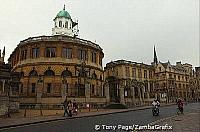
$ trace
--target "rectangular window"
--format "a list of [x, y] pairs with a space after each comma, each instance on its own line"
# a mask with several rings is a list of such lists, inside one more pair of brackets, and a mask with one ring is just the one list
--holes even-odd
[[47, 85], [47, 93], [51, 93], [51, 85], [53, 84], [49, 83]]
[[179, 88], [181, 88], [181, 84], [179, 84]]
[[32, 93], [35, 93], [36, 85], [35, 83], [32, 83]]
[[78, 59], [81, 60], [86, 60], [86, 50], [78, 50]]
[[39, 48], [32, 48], [32, 56], [31, 54], [32, 58], [38, 58], [39, 56]]
[[26, 59], [27, 55], [27, 50], [22, 50], [21, 53], [21, 60], [22, 60]]
[[169, 74], [169, 78], [172, 78], [172, 74]]
[[150, 86], [150, 92], [153, 92], [153, 83], [151, 81]]
[[21, 84], [21, 91], [19, 92], [23, 93], [23, 84]]
[[91, 61], [95, 63], [96, 63], [96, 55], [97, 57], [96, 52], [92, 52], [91, 54], [91, 58], [92, 60]]
[[126, 67], [125, 71], [126, 69], [126, 77], [130, 77], [130, 71], [129, 67]]
[[138, 69], [138, 78], [142, 78], [142, 74], [141, 69]]
[[153, 77], [153, 72], [151, 71], [149, 71], [149, 78], [152, 79]]
[[136, 68], [132, 68], [132, 77], [135, 78], [136, 78]]
[[94, 85], [92, 85], [92, 89], [91, 93], [94, 94]]
[[70, 59], [72, 58], [72, 49], [70, 48], [63, 48], [62, 56], [65, 58]]
[[52, 48], [48, 47], [48, 49], [47, 47], [45, 51], [46, 57], [50, 57], [51, 58], [52, 57], [56, 57], [56, 48]]
[[147, 78], [147, 70], [144, 70], [144, 78]]

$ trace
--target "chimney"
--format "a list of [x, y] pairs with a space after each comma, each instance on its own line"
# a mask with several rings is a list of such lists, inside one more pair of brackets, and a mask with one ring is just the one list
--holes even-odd
[[182, 66], [181, 61], [180, 62], [176, 62], [176, 66], [181, 67]]

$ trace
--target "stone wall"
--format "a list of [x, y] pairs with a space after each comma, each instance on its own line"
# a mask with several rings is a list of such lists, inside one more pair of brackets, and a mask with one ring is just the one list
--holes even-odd
[[6, 115], [8, 112], [8, 111], [12, 113], [14, 112], [18, 112], [19, 108], [19, 102], [17, 101], [15, 101], [11, 99], [10, 100], [8, 96], [0, 96], [0, 116]]
[[0, 116], [5, 115], [8, 110], [9, 100], [7, 96], [0, 96]]

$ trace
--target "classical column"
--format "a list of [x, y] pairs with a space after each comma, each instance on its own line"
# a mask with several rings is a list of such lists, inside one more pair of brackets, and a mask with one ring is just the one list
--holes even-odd
[[43, 85], [43, 81], [40, 75], [39, 76], [36, 89], [36, 100], [37, 104], [42, 103], [42, 93]]
[[125, 104], [124, 95], [124, 87], [122, 83], [120, 86], [119, 84], [119, 88], [120, 98], [120, 103]]
[[142, 92], [140, 87], [136, 87], [138, 88], [138, 92], [140, 103], [142, 102], [142, 97], [141, 92]]
[[5, 80], [2, 81], [3, 85], [2, 93], [4, 93], [5, 89]]
[[149, 81], [147, 84], [147, 101], [151, 101], [149, 100], [150, 98], [150, 94], [149, 96], [150, 88]]
[[90, 86], [89, 82], [86, 82], [85, 85], [85, 100], [87, 103], [90, 102], [90, 94], [91, 90], [90, 92]]
[[106, 98], [106, 102], [110, 102], [110, 96], [109, 87], [109, 83], [107, 82], [106, 81], [104, 89]]
[[144, 86], [141, 87], [142, 93], [142, 103], [144, 103], [144, 100], [145, 88]]
[[135, 104], [135, 88], [133, 87], [131, 87], [132, 95], [132, 104], [136, 105]]

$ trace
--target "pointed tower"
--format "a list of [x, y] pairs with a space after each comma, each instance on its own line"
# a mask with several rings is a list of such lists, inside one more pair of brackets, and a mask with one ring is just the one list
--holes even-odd
[[77, 36], [78, 28], [78, 22], [73, 22], [73, 21], [70, 15], [65, 9], [65, 4], [63, 10], [60, 11], [56, 16], [54, 20], [54, 28], [52, 30], [52, 35], [65, 35], [70, 36], [74, 37], [72, 36]]
[[0, 52], [0, 63], [4, 63], [5, 53], [5, 45], [2, 53], [1, 55], [1, 49]]
[[157, 54], [156, 53], [155, 44], [154, 46], [154, 59], [153, 63], [156, 64], [158, 63]]

